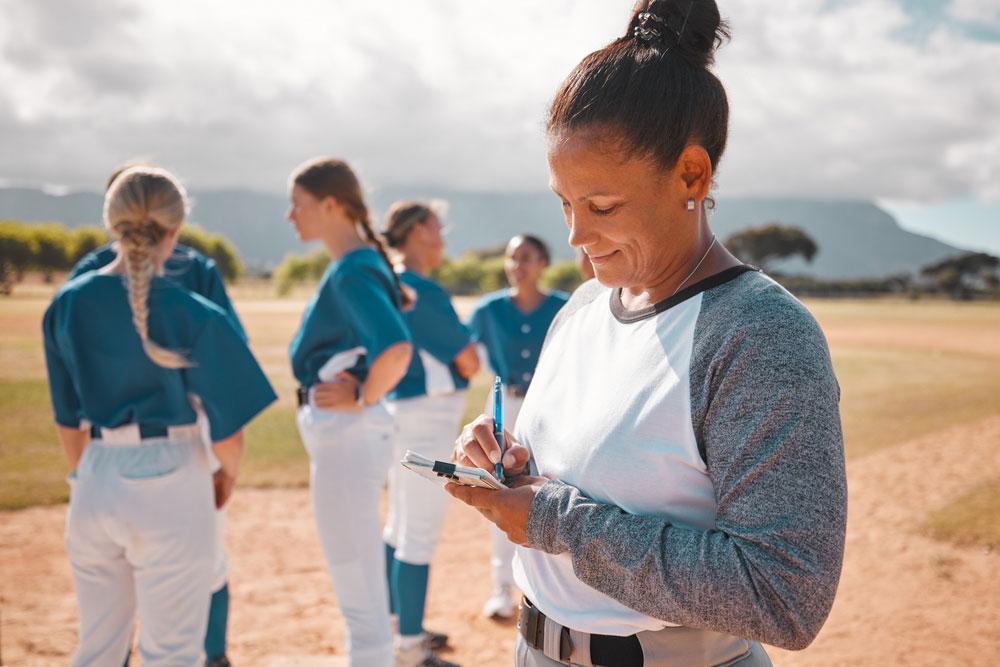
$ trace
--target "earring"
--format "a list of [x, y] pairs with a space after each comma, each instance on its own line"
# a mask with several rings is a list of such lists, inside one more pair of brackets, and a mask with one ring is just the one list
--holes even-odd
[[695, 201], [692, 197], [687, 200], [687, 211], [694, 211], [695, 209]]

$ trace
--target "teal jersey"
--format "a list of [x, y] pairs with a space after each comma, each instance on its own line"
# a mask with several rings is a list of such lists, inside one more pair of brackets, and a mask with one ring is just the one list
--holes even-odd
[[410, 335], [400, 312], [400, 298], [393, 275], [377, 251], [366, 246], [349, 252], [328, 267], [315, 294], [306, 307], [301, 324], [291, 343], [289, 351], [293, 374], [301, 385], [308, 387], [323, 381], [330, 381], [338, 371], [347, 370], [363, 381], [367, 378], [368, 364], [393, 344], [410, 341]]
[[506, 386], [525, 390], [532, 379], [547, 331], [557, 313], [568, 300], [569, 294], [559, 291], [553, 291], [530, 313], [523, 313], [514, 303], [509, 290], [505, 289], [485, 295], [478, 303], [468, 323], [474, 341], [486, 347], [490, 365]]
[[415, 291], [417, 297], [414, 306], [403, 313], [403, 318], [412, 335], [414, 350], [406, 375], [388, 396], [390, 401], [426, 395], [430, 393], [449, 393], [468, 387], [468, 380], [460, 376], [454, 367], [453, 360], [471, 341], [470, 331], [460, 320], [452, 305], [450, 297], [446, 291], [435, 282], [411, 271], [405, 271], [399, 274], [401, 281]]
[[151, 282], [148, 301], [148, 337], [158, 345], [183, 353], [192, 364], [188, 369], [169, 369], [159, 366], [146, 355], [132, 319], [124, 277], [89, 272], [61, 287], [43, 317], [43, 335], [51, 398], [57, 424], [77, 429], [83, 420], [100, 427], [112, 428], [130, 423], [166, 427], [195, 423], [197, 416], [189, 395], [197, 395], [210, 422], [211, 439], [216, 442], [232, 435], [277, 398], [269, 382], [228, 315], [215, 304], [165, 278], [157, 277]]
[[[241, 322], [226, 291], [224, 282], [214, 260], [189, 247], [178, 244], [164, 265], [164, 276], [174, 281], [182, 287], [211, 301], [217, 305], [226, 313], [241, 336], [246, 338], [246, 334]], [[81, 259], [73, 268], [68, 279], [72, 280], [88, 272], [97, 270], [109, 264], [117, 258], [117, 252], [111, 242], [93, 251]]]

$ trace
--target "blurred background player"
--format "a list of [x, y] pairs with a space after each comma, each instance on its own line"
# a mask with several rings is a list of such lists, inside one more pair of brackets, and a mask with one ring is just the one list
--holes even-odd
[[[502, 379], [505, 389], [503, 422], [507, 430], [513, 430], [524, 397], [531, 382], [546, 333], [556, 314], [569, 298], [567, 293], [559, 291], [545, 292], [538, 283], [550, 262], [550, 252], [543, 240], [531, 235], [523, 234], [511, 238], [505, 250], [505, 273], [510, 287], [483, 296], [471, 316], [468, 325], [474, 341], [484, 347], [491, 370]], [[512, 567], [514, 546], [495, 526], [491, 526], [492, 536], [491, 568], [493, 581], [493, 591], [483, 607], [483, 615], [493, 618], [511, 618], [514, 610], [514, 585]]]
[[[204, 297], [218, 306], [226, 313], [237, 332], [246, 340], [245, 331], [226, 291], [224, 282], [214, 261], [192, 248], [176, 243], [174, 249], [164, 264], [163, 275], [186, 290]], [[208, 625], [205, 638], [206, 667], [228, 667], [229, 661], [226, 652], [230, 594], [228, 583], [228, 563], [224, 545], [225, 508], [219, 508], [216, 517], [216, 559]], [[118, 242], [111, 241], [83, 257], [70, 271], [69, 281], [87, 272], [98, 270], [112, 263], [119, 256]], [[219, 474], [220, 464], [212, 453], [209, 425], [200, 406], [196, 406], [213, 476]], [[106, 184], [106, 191], [123, 171], [131, 167], [153, 165], [137, 162], [129, 162], [120, 166], [111, 174]], [[126, 654], [124, 665], [128, 665], [130, 659]]]
[[404, 378], [411, 356], [410, 335], [399, 310], [410, 305], [411, 297], [403, 289], [380, 240], [373, 231], [358, 178], [344, 161], [321, 157], [301, 165], [290, 178], [291, 207], [287, 215], [303, 242], [322, 241], [332, 260], [307, 308], [289, 349], [293, 373], [300, 384], [297, 424], [310, 460], [310, 486], [317, 529], [338, 602], [347, 627], [347, 652], [350, 665], [378, 667], [393, 665], [394, 650], [385, 573], [385, 553], [380, 530], [381, 492], [392, 457], [393, 420], [381, 399]]
[[414, 292], [417, 300], [402, 314], [413, 338], [414, 352], [405, 377], [388, 396], [396, 423], [395, 454], [388, 473], [389, 511], [384, 533], [391, 608], [398, 618], [397, 667], [445, 667], [454, 665], [435, 656], [430, 649], [444, 646], [447, 636], [424, 631], [423, 622], [431, 559], [438, 541], [450, 497], [428, 481], [401, 469], [398, 462], [409, 449], [432, 459], [448, 460], [465, 409], [468, 381], [479, 369], [479, 360], [467, 327], [461, 322], [446, 291], [427, 276], [445, 259], [441, 208], [405, 200], [390, 207], [383, 232], [384, 239], [400, 258], [397, 270], [400, 280]]
[[[104, 219], [118, 250], [111, 264], [71, 280], [58, 292], [42, 320], [50, 390], [59, 434], [71, 469], [66, 539], [80, 610], [79, 644], [74, 665], [116, 665], [127, 655], [137, 610], [140, 622], [139, 649], [144, 665], [196, 664], [202, 661], [215, 563], [217, 524], [214, 509], [222, 508], [234, 488], [243, 449], [242, 427], [277, 397], [228, 315], [215, 305], [162, 277], [164, 263], [171, 255], [188, 207], [183, 187], [167, 171], [150, 167], [131, 167], [116, 177], [105, 195]], [[214, 452], [222, 466], [213, 479], [204, 452], [201, 430], [191, 396], [196, 396], [209, 419]]]

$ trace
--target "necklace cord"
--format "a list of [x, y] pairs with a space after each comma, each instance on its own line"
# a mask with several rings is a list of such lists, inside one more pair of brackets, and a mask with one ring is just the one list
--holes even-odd
[[671, 295], [672, 296], [676, 295], [685, 284], [695, 275], [702, 265], [717, 242], [717, 236], [713, 234], [712, 241], [702, 257], [695, 267], [681, 283], [677, 287]]

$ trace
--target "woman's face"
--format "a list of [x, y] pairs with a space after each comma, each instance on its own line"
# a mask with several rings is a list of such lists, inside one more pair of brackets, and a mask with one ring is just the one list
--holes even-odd
[[512, 238], [506, 249], [504, 267], [509, 284], [513, 287], [537, 287], [540, 278], [548, 263], [538, 248], [533, 244], [519, 236]]
[[324, 208], [322, 201], [298, 185], [294, 185], [290, 192], [290, 207], [286, 215], [287, 219], [292, 223], [301, 242], [308, 242], [322, 238], [321, 231], [328, 222], [327, 217], [328, 212]]
[[432, 213], [422, 222], [416, 223], [407, 238], [407, 245], [419, 252], [425, 263], [431, 268], [439, 268], [443, 262], [445, 245], [444, 236], [444, 227], [437, 215]]
[[697, 217], [686, 211], [688, 188], [684, 180], [673, 173], [678, 170], [665, 171], [652, 161], [628, 156], [614, 136], [585, 128], [549, 138], [548, 159], [550, 171], [550, 187], [561, 198], [569, 235], [569, 244], [583, 251], [590, 260], [597, 278], [603, 285], [626, 288], [653, 285], [672, 272], [679, 261], [683, 261], [696, 239]]

